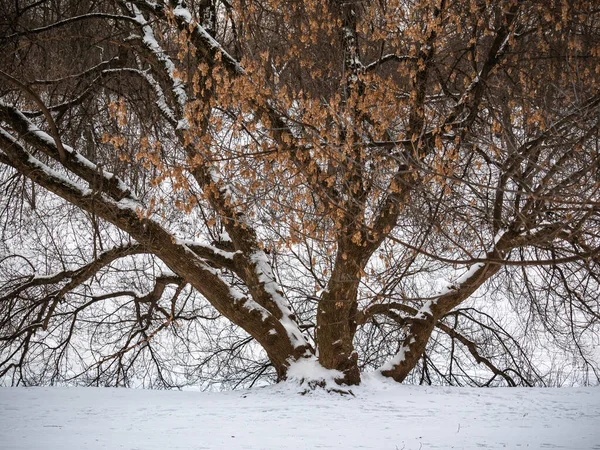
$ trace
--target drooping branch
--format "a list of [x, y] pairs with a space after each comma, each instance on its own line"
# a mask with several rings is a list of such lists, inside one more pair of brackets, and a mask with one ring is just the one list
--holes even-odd
[[[403, 381], [416, 364], [424, 351], [428, 341], [438, 320], [468, 298], [489, 279], [499, 271], [502, 265], [498, 263], [477, 263], [459, 278], [440, 291], [434, 299], [427, 301], [417, 313], [410, 318], [410, 328], [403, 342], [400, 352], [380, 369], [382, 374], [390, 377], [399, 382]], [[491, 259], [496, 260], [503, 258], [514, 234], [508, 232], [499, 238], [492, 250], [488, 254]]]
[[[418, 310], [404, 303], [393, 302], [374, 304], [370, 306], [364, 311], [360, 311], [358, 321], [360, 326], [378, 315], [384, 315], [390, 318], [400, 326], [407, 329], [414, 317], [418, 315]], [[477, 364], [484, 364], [494, 375], [504, 378], [509, 386], [516, 386], [515, 382], [506, 371], [498, 368], [491, 360], [480, 353], [475, 342], [448, 325], [441, 320], [439, 320], [435, 323], [435, 327], [447, 334], [449, 337], [458, 341], [467, 349], [474, 359]], [[401, 315], [397, 311], [402, 313]]]
[[[59, 162], [67, 169], [87, 182], [90, 188], [96, 191], [100, 190], [118, 201], [124, 199], [135, 201], [135, 196], [122, 180], [111, 173], [103, 170], [100, 166], [87, 159], [71, 147], [61, 144], [65, 157], [61, 158], [60, 153], [55, 140], [40, 129], [15, 108], [0, 102], [0, 119], [11, 126], [18, 136], [34, 148]], [[15, 139], [3, 130], [1, 130], [0, 138], [2, 146], [10, 147], [16, 143]]]
[[3, 39], [10, 40], [25, 36], [29, 37], [46, 32], [81, 21], [94, 20], [104, 20], [108, 19], [112, 20], [127, 21], [131, 22], [132, 18], [123, 15], [103, 13], [89, 13], [87, 14], [70, 17], [66, 19], [58, 21], [48, 25], [15, 33], [7, 36]]
[[127, 244], [117, 247], [115, 247], [101, 254], [93, 261], [77, 269], [63, 271], [56, 274], [43, 276], [34, 276], [29, 280], [13, 288], [12, 290], [0, 297], [0, 302], [5, 302], [17, 297], [27, 290], [33, 288], [50, 286], [65, 283], [60, 289], [54, 290], [46, 297], [37, 301], [37, 304], [43, 305], [43, 309], [47, 311], [43, 322], [37, 324], [43, 329], [47, 329], [48, 324], [52, 317], [57, 304], [63, 299], [66, 294], [78, 287], [94, 276], [103, 268], [120, 258], [146, 252], [140, 244]]
[[[280, 315], [281, 319], [275, 316], [254, 300], [245, 296], [227, 284], [213, 268], [185, 245], [174, 240], [171, 235], [157, 223], [140, 213], [144, 209], [142, 204], [128, 199], [115, 200], [101, 195], [95, 195], [93, 191], [85, 189], [60, 175], [28, 153], [18, 142], [7, 133], [0, 129], [0, 144], [5, 156], [0, 155], [0, 162], [6, 163], [36, 183], [82, 209], [95, 214], [127, 232], [148, 250], [158, 256], [176, 273], [188, 282], [210, 301], [222, 314], [245, 329], [263, 345], [273, 362], [280, 376], [284, 377], [291, 358], [296, 359], [302, 357], [310, 350], [300, 331], [295, 327], [291, 315]], [[269, 280], [265, 279], [260, 286], [264, 289], [270, 287]], [[280, 312], [286, 303], [277, 302]], [[260, 280], [258, 272], [256, 277]]]

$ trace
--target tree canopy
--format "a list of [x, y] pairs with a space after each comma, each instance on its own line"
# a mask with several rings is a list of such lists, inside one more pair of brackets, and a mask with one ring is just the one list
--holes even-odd
[[249, 386], [259, 381], [306, 378], [325, 369], [339, 384], [359, 384], [361, 370], [375, 370], [399, 382], [489, 385], [549, 385], [599, 382], [600, 202], [600, 5], [597, 1], [379, 0], [348, 1], [202, 0], [18, 0], [0, 5], [0, 79], [0, 375], [7, 384], [74, 383], [165, 387], [195, 385]]

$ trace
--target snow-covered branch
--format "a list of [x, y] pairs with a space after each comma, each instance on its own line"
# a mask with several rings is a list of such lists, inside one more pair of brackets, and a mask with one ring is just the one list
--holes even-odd
[[[0, 101], [0, 120], [9, 124], [21, 138], [36, 149], [58, 161], [67, 169], [87, 182], [90, 188], [104, 192], [117, 200], [125, 199], [136, 200], [135, 196], [124, 182], [113, 174], [104, 170], [98, 165], [83, 156], [68, 145], [62, 144], [66, 156], [62, 161], [55, 140], [39, 128], [17, 109]], [[8, 141], [16, 141], [12, 136], [3, 131], [3, 138]]]

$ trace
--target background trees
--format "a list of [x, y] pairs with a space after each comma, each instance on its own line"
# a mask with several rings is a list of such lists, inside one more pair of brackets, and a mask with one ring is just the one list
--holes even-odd
[[1, 349], [0, 373], [10, 382], [39, 383], [77, 380], [88, 383], [171, 386], [217, 379], [244, 386], [266, 377], [311, 377], [307, 367], [331, 369], [339, 383], [358, 384], [362, 369], [374, 368], [399, 381], [513, 385], [597, 381], [598, 306], [598, 90], [599, 8], [592, 2], [438, 1], [137, 2], [19, 2], [3, 6], [2, 43], [0, 161], [2, 165]]

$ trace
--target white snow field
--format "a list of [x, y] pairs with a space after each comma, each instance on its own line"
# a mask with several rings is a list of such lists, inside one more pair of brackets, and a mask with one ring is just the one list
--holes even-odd
[[353, 389], [355, 397], [328, 394], [321, 390], [300, 396], [298, 384], [285, 384], [244, 391], [218, 393], [187, 391], [158, 391], [108, 388], [0, 388], [0, 449], [88, 450], [103, 449], [153, 450], [238, 449], [422, 449], [600, 449], [600, 388], [460, 388], [405, 386], [371, 377], [361, 387]]

